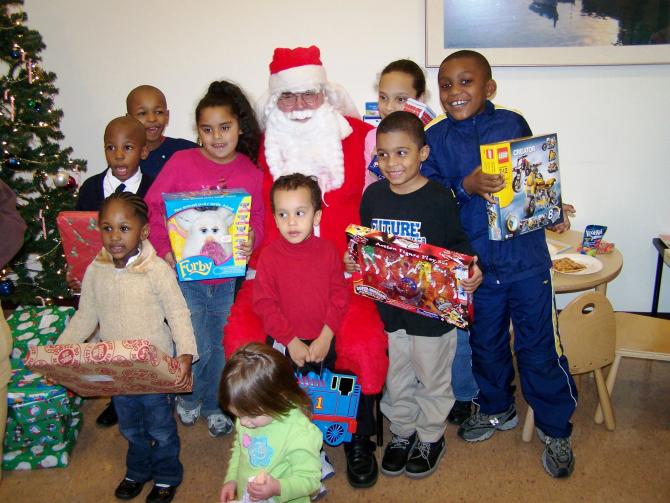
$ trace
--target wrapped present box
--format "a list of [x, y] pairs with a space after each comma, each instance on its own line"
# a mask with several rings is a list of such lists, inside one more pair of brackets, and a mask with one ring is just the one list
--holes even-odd
[[25, 424], [33, 423], [58, 416], [66, 416], [78, 409], [81, 399], [72, 395], [64, 387], [48, 384], [42, 375], [29, 369], [14, 366], [8, 387], [8, 417], [20, 423]]
[[5, 450], [2, 460], [2, 470], [26, 470], [57, 467], [64, 467], [69, 464], [70, 456], [76, 442], [77, 437], [82, 427], [82, 418], [81, 413], [77, 412], [70, 416], [65, 427], [64, 440], [60, 442], [51, 444], [36, 444], [19, 449], [11, 450]]
[[40, 373], [82, 396], [105, 396], [135, 394], [191, 392], [191, 387], [176, 388], [175, 384], [179, 367], [178, 361], [164, 353], [146, 340], [125, 340], [94, 343], [71, 344], [31, 347], [28, 356], [24, 362], [27, 367]]
[[464, 291], [460, 282], [469, 277], [473, 257], [427, 244], [421, 243], [357, 225], [349, 225], [346, 231], [349, 242], [349, 252], [360, 267], [360, 271], [353, 273], [353, 287], [356, 294], [428, 317], [448, 322], [462, 328], [467, 327], [472, 320], [473, 310], [471, 296]]
[[44, 307], [32, 306], [24, 307], [18, 306], [7, 321], [12, 333], [13, 341], [13, 347], [10, 358], [19, 360], [27, 355], [29, 347], [53, 343], [58, 338], [64, 329], [69, 319], [75, 312], [74, 308], [68, 307], [48, 306]]
[[243, 190], [209, 190], [201, 191], [163, 194], [166, 211], [168, 234], [176, 262], [176, 268], [179, 280], [184, 281], [244, 276], [246, 272], [247, 259], [238, 250], [239, 243], [248, 239], [251, 205], [251, 196]]
[[40, 444], [46, 445], [59, 443], [65, 441], [69, 423], [71, 419], [72, 415], [65, 416], [55, 416], [30, 423], [21, 423], [9, 417], [7, 422], [4, 443], [4, 450], [11, 450], [24, 449], [33, 445]]
[[82, 280], [86, 269], [103, 247], [101, 237], [98, 227], [98, 212], [88, 211], [66, 211], [58, 213], [56, 221], [58, 230], [61, 237], [66, 261], [69, 267], [72, 277], [80, 281]]

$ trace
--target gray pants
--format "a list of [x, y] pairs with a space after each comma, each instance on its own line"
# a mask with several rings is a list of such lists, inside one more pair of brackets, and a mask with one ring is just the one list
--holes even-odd
[[451, 384], [452, 372], [452, 364], [456, 351], [457, 339], [455, 330], [437, 337], [409, 336], [404, 329], [388, 334], [389, 367], [381, 407], [383, 414], [389, 419], [391, 432], [405, 438], [409, 437], [416, 431], [420, 440], [424, 442], [437, 442], [442, 436], [446, 428], [446, 418], [452, 407], [455, 400]]

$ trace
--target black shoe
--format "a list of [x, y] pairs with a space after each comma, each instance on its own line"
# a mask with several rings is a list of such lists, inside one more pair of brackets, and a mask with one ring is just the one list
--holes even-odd
[[444, 436], [436, 442], [417, 442], [408, 459], [405, 470], [405, 473], [408, 477], [417, 479], [429, 476], [436, 470], [441, 459], [446, 452]]
[[112, 401], [110, 401], [106, 407], [98, 417], [96, 420], [96, 424], [103, 427], [110, 427], [116, 425], [118, 422], [118, 418]]
[[408, 439], [397, 435], [393, 435], [392, 439], [386, 446], [382, 460], [380, 471], [387, 476], [396, 476], [401, 474], [405, 471], [405, 467], [409, 456], [416, 442], [417, 435], [414, 433]]
[[176, 493], [177, 486], [158, 487], [155, 484], [151, 491], [148, 495], [146, 499], [146, 503], [168, 503], [172, 501]]
[[374, 455], [375, 445], [367, 436], [354, 435], [351, 442], [344, 444], [347, 462], [347, 477], [351, 486], [355, 488], [366, 488], [371, 487], [376, 483], [378, 476], [378, 469], [377, 462]]
[[129, 500], [135, 498], [142, 490], [145, 482], [137, 482], [124, 478], [115, 490], [115, 494], [116, 498], [124, 500]]
[[469, 418], [472, 413], [471, 408], [471, 401], [455, 401], [453, 406], [447, 417], [448, 422], [452, 424], [460, 426], [463, 422]]

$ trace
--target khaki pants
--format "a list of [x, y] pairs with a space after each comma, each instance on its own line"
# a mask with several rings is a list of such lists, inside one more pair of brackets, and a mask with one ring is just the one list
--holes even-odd
[[[12, 343], [11, 333], [0, 307], [0, 466], [2, 461], [3, 447], [7, 416], [7, 393], [8, 389], [7, 384], [11, 375], [11, 371], [9, 357], [11, 351]], [[0, 480], [2, 476], [2, 471], [0, 468]]]
[[405, 438], [409, 437], [416, 431], [420, 440], [424, 442], [437, 442], [442, 436], [446, 428], [446, 418], [455, 401], [451, 384], [453, 359], [456, 351], [457, 339], [455, 330], [437, 337], [425, 337], [408, 335], [405, 330], [388, 333], [389, 353], [389, 367], [383, 397], [381, 401], [381, 410], [391, 423], [390, 430], [395, 434]]

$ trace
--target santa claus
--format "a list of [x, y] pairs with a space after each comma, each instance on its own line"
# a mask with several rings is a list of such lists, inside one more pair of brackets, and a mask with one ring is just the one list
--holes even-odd
[[[264, 171], [264, 197], [268, 200], [272, 181], [280, 176], [297, 172], [316, 177], [323, 193], [323, 205], [321, 223], [315, 230], [318, 235], [333, 242], [343, 257], [347, 246], [345, 231], [348, 224], [359, 223], [359, 206], [364, 185], [364, 140], [371, 127], [353, 116], [358, 115], [349, 95], [340, 87], [328, 81], [316, 46], [306, 48], [276, 49], [270, 66], [269, 93], [259, 114], [266, 131], [259, 155], [259, 164]], [[350, 443], [345, 444], [348, 480], [353, 487], [370, 487], [376, 482], [378, 469], [374, 454], [375, 444], [369, 439], [377, 431], [374, 416], [374, 397], [382, 390], [388, 365], [386, 335], [373, 302], [353, 295], [349, 309], [340, 330], [335, 335], [336, 367], [353, 372], [358, 376], [363, 391], [359, 407], [357, 432]], [[267, 340], [261, 321], [253, 312], [251, 302], [254, 282], [247, 280], [238, 295], [225, 329], [224, 344], [227, 356], [246, 342]], [[264, 245], [279, 237], [271, 210], [266, 204]], [[251, 260], [252, 269], [262, 246]]]

